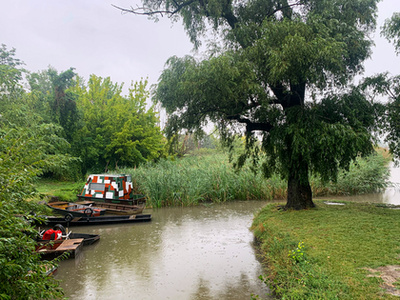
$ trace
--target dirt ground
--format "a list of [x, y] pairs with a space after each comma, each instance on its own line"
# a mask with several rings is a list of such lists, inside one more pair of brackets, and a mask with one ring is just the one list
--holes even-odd
[[395, 282], [400, 280], [400, 265], [387, 265], [389, 266], [385, 266], [374, 269], [367, 268], [365, 269], [373, 274], [368, 275], [368, 277], [378, 277], [382, 278], [383, 282], [381, 286], [386, 292], [387, 293], [396, 296], [400, 296], [400, 290], [395, 287]]

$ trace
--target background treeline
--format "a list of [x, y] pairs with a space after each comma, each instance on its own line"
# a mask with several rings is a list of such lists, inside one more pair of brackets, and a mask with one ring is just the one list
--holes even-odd
[[14, 57], [15, 49], [9, 50], [3, 44], [0, 53], [2, 58], [1, 65], [0, 84], [2, 88], [0, 110], [3, 135], [9, 133], [9, 129], [13, 128], [39, 139], [44, 139], [48, 144], [40, 149], [32, 143], [33, 149], [57, 156], [60, 160], [55, 164], [44, 169], [43, 176], [72, 179], [80, 178], [89, 172], [105, 172], [121, 165], [135, 167], [141, 163], [165, 157], [166, 141], [161, 132], [157, 114], [153, 106], [148, 105], [149, 93], [146, 80], [134, 83], [130, 87], [126, 96], [122, 94], [123, 85], [111, 82], [110, 78], [103, 78], [91, 75], [87, 83], [71, 69], [61, 72], [51, 68], [35, 73], [29, 73], [22, 68], [22, 62]]
[[106, 172], [110, 169], [114, 169], [121, 165], [136, 166], [146, 161], [156, 159], [163, 156], [165, 140], [158, 125], [158, 117], [153, 107], [146, 107], [149, 94], [146, 80], [133, 84], [130, 88], [127, 96], [122, 95], [122, 85], [112, 83], [109, 78], [103, 78], [92, 75], [87, 83], [70, 69], [59, 74], [54, 69], [50, 69], [37, 73], [27, 75], [30, 90], [25, 96], [32, 105], [32, 111], [37, 113], [45, 123], [56, 125], [60, 130], [60, 136], [70, 145], [62, 150], [72, 156], [78, 158], [74, 164], [69, 166], [69, 172], [61, 174], [50, 173], [49, 176], [57, 175], [69, 178], [78, 177], [89, 172]]

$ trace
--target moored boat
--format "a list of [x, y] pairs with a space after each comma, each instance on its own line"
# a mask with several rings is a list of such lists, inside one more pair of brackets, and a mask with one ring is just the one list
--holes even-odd
[[83, 238], [78, 239], [54, 240], [49, 241], [49, 240], [38, 242], [35, 250], [40, 254], [42, 259], [46, 259], [47, 260], [55, 258], [65, 253], [69, 253], [69, 258], [75, 258], [80, 252], [82, 248], [83, 244]]
[[112, 203], [103, 203], [92, 201], [81, 201], [83, 202], [79, 202], [79, 204], [90, 206], [94, 205], [99, 208], [105, 209], [106, 210], [106, 214], [121, 215], [132, 215], [141, 214], [143, 211], [145, 207], [145, 202], [135, 205], [131, 205]]
[[85, 246], [90, 245], [96, 242], [100, 239], [100, 235], [80, 233], [76, 233], [71, 231], [67, 232], [67, 230], [60, 224], [56, 224], [52, 229], [40, 232], [38, 237], [37, 242], [42, 244], [46, 243], [51, 242], [58, 239], [58, 240], [77, 239], [83, 239], [82, 244], [83, 242], [83, 246]]
[[72, 232], [70, 235], [71, 240], [72, 239], [76, 239], [81, 238], [83, 239], [83, 246], [86, 246], [91, 245], [96, 242], [100, 239], [100, 235], [91, 234], [77, 233]]
[[136, 215], [117, 215], [111, 216], [89, 217], [76, 217], [71, 219], [69, 215], [66, 215], [64, 218], [51, 216], [45, 217], [45, 223], [50, 226], [58, 224], [69, 227], [70, 226], [83, 226], [98, 225], [109, 224], [132, 223], [138, 223], [151, 221], [151, 214], [138, 214]]
[[105, 214], [106, 210], [102, 208], [85, 205], [74, 203], [59, 201], [57, 202], [52, 202], [46, 203], [47, 206], [51, 208], [56, 212], [62, 215], [70, 215], [74, 217], [85, 217], [83, 216], [91, 217], [95, 217], [100, 216]]
[[128, 205], [145, 205], [146, 199], [144, 195], [134, 193], [133, 188], [132, 177], [129, 175], [121, 174], [117, 175], [107, 174], [93, 174], [88, 176], [86, 183], [78, 197], [80, 199], [84, 201], [94, 201], [97, 203], [110, 203]]

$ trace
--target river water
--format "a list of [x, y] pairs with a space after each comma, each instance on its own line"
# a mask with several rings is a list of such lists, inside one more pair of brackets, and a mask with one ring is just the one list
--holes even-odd
[[[152, 221], [147, 223], [119, 225], [95, 226], [72, 228], [75, 232], [98, 234], [102, 237], [98, 243], [83, 248], [83, 252], [77, 258], [61, 262], [56, 276], [69, 299], [153, 299], [193, 300], [218, 299], [237, 300], [250, 299], [251, 294], [258, 295], [263, 299], [272, 299], [266, 286], [258, 277], [265, 273], [256, 257], [253, 241], [253, 233], [249, 230], [254, 214], [267, 203], [258, 201], [247, 201], [183, 208], [167, 208], [144, 211], [152, 214]], [[349, 201], [384, 203], [400, 205], [400, 169], [392, 166], [390, 180], [393, 184], [385, 192], [372, 194], [340, 198]], [[334, 195], [331, 199], [339, 199]]]
[[60, 280], [67, 297], [71, 299], [150, 299], [222, 299], [237, 300], [250, 299], [251, 294], [259, 295], [262, 299], [268, 299], [269, 290], [258, 277], [264, 273], [260, 263], [257, 259], [253, 245], [253, 234], [249, 229], [254, 215], [266, 202], [248, 201], [184, 208], [167, 208], [144, 211], [152, 214], [152, 221], [147, 223], [78, 227], [70, 228], [76, 232], [97, 234], [101, 236], [100, 241], [93, 245], [84, 247], [82, 253], [75, 259], [62, 261], [55, 277]]

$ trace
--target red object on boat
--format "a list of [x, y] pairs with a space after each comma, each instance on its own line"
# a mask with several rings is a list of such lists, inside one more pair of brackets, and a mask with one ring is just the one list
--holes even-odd
[[62, 232], [61, 230], [57, 230], [49, 229], [43, 235], [42, 239], [45, 240], [58, 240], [62, 238]]

